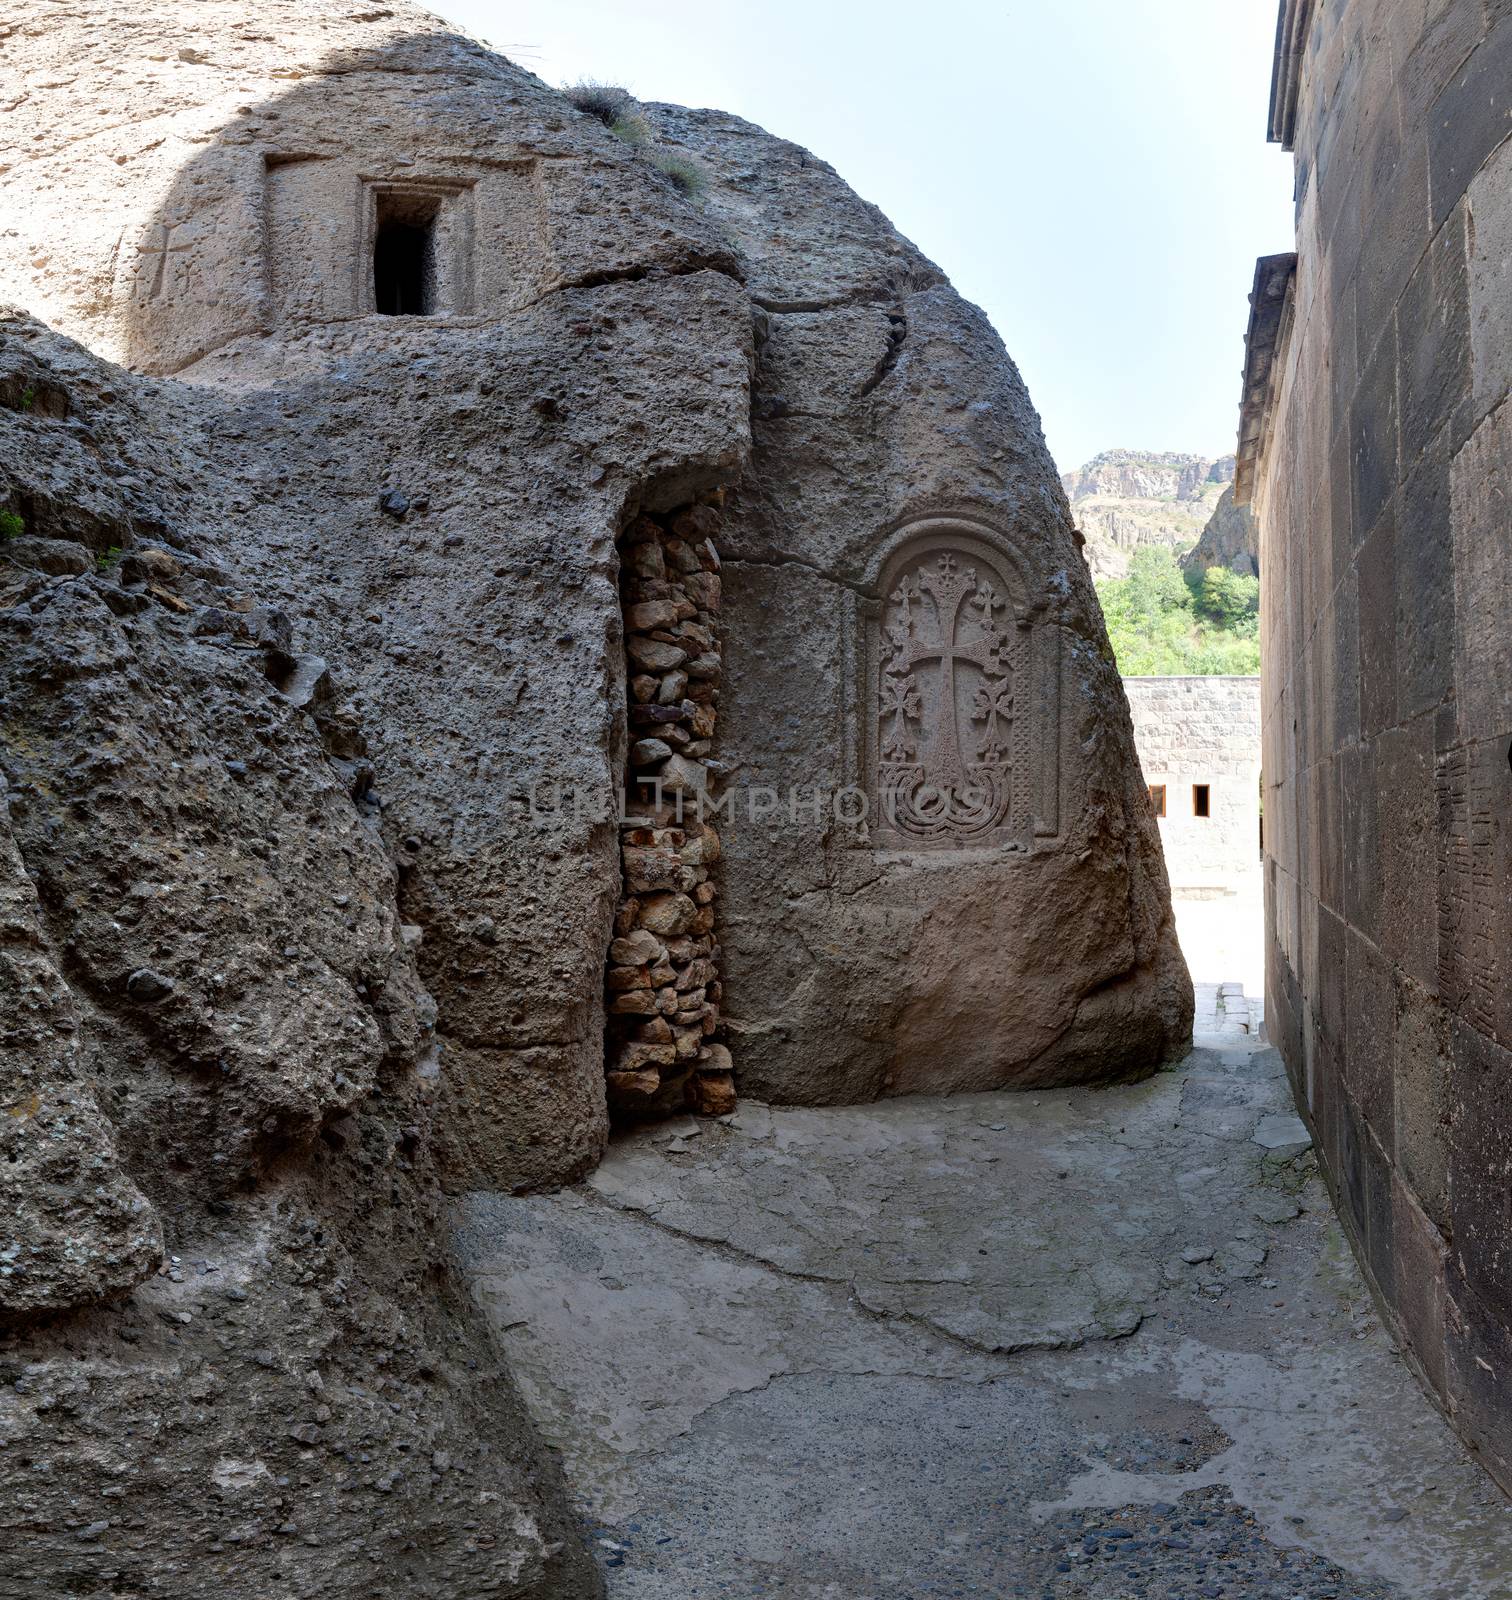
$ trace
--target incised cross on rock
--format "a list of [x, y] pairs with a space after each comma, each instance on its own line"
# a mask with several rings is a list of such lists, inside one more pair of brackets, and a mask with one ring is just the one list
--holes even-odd
[[[901, 620], [888, 630], [893, 656], [885, 671], [901, 682], [888, 686], [895, 716], [903, 699], [902, 687], [920, 662], [940, 662], [938, 701], [924, 761], [928, 783], [946, 793], [966, 788], [971, 778], [962, 759], [956, 700], [956, 664], [969, 662], [979, 667], [989, 682], [976, 693], [973, 720], [985, 722], [984, 743], [975, 765], [999, 763], [1007, 752], [999, 741], [1000, 723], [1013, 720], [1008, 667], [1003, 658], [1005, 642], [993, 619], [1005, 603], [989, 583], [979, 582], [975, 568], [959, 569], [958, 557], [948, 551], [940, 554], [935, 570], [919, 568], [917, 589], [906, 575], [890, 598], [901, 607]], [[938, 617], [938, 635], [932, 639], [917, 636], [914, 607], [923, 591], [933, 597]], [[981, 614], [982, 631], [978, 638], [967, 641], [960, 636], [962, 602], [968, 598]]]

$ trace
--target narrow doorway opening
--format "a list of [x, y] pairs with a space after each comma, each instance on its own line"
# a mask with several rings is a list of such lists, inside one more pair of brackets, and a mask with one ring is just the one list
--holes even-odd
[[1193, 785], [1193, 815], [1200, 818], [1210, 818], [1210, 786], [1205, 784]]
[[1148, 790], [1149, 799], [1153, 814], [1157, 817], [1164, 817], [1166, 813], [1166, 785], [1149, 785]]
[[435, 226], [441, 199], [436, 195], [379, 192], [377, 196], [373, 254], [374, 309], [380, 314], [398, 316], [429, 316], [435, 314], [436, 300]]

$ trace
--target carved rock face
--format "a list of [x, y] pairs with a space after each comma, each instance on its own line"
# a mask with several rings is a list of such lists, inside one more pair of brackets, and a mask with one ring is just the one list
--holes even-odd
[[733, 814], [722, 828], [726, 1018], [741, 1089], [771, 1099], [813, 1102], [1138, 1075], [1185, 1047], [1192, 994], [1171, 926], [1167, 884], [1119, 683], [1061, 489], [1023, 385], [992, 329], [919, 254], [820, 162], [732, 116], [662, 106], [654, 121], [710, 171], [707, 214], [733, 242], [763, 316], [757, 368], [754, 451], [722, 530], [725, 641], [720, 751], [734, 774]]
[[909, 536], [885, 566], [879, 587], [884, 597], [869, 633], [868, 673], [877, 688], [875, 736], [868, 759], [874, 839], [897, 848], [956, 849], [1030, 842], [1042, 825], [1055, 832], [1053, 785], [1049, 814], [1043, 816], [1036, 764], [1047, 757], [1054, 766], [1059, 731], [1058, 694], [1042, 704], [1035, 691], [1038, 678], [1056, 674], [1059, 662], [1036, 660], [1034, 621], [1005, 551], [993, 549], [986, 531], [948, 522]]

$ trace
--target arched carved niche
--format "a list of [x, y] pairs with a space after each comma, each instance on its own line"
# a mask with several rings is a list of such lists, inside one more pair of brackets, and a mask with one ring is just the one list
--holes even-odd
[[884, 542], [855, 611], [851, 647], [853, 779], [868, 796], [868, 823], [855, 831], [855, 842], [885, 849], [949, 851], [1017, 846], [1024, 849], [1060, 833], [1060, 635], [1045, 596], [1032, 591], [1021, 560], [1000, 532], [972, 516], [942, 515], [906, 524]]

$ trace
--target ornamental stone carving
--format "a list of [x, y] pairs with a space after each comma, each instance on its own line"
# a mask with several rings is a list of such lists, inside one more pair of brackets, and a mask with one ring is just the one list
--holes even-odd
[[891, 849], [958, 849], [1031, 844], [1034, 837], [1058, 832], [1059, 677], [1056, 632], [1038, 623], [1016, 559], [994, 534], [967, 521], [942, 517], [905, 530], [880, 568], [874, 599], [863, 605], [867, 650], [858, 696], [871, 805], [870, 842]]

